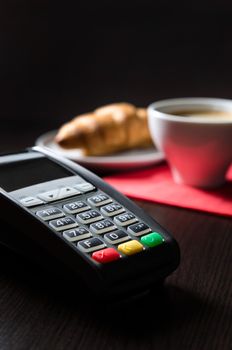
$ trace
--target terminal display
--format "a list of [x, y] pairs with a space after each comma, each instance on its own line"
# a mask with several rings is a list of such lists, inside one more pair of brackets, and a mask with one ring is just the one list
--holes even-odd
[[0, 165], [0, 187], [8, 192], [16, 190], [22, 188], [49, 181], [74, 175], [74, 174], [62, 167], [46, 158], [39, 158], [37, 159], [21, 161], [10, 163]]

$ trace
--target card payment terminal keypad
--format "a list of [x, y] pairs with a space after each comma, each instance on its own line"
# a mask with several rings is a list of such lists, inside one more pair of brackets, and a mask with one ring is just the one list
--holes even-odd
[[122, 259], [141, 252], [146, 249], [151, 249], [166, 242], [160, 232], [153, 232], [149, 226], [138, 217], [132, 213], [105, 193], [99, 190], [90, 183], [84, 182], [71, 187], [66, 187], [39, 194], [38, 196], [29, 198], [22, 198], [21, 203], [35, 214], [37, 218], [50, 228], [54, 233], [61, 235], [76, 249], [80, 251], [95, 263], [103, 264]]

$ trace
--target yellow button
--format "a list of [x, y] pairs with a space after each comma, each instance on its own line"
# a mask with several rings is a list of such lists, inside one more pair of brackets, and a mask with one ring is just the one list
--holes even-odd
[[124, 243], [123, 243], [118, 246], [118, 250], [126, 255], [132, 255], [137, 253], [143, 250], [143, 245], [139, 242], [135, 240], [131, 240], [131, 241]]

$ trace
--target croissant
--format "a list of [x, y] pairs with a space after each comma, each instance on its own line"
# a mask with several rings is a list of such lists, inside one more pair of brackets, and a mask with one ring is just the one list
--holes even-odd
[[137, 108], [133, 105], [128, 103], [116, 103], [101, 107], [90, 113], [77, 116], [69, 122], [64, 124], [58, 131], [55, 137], [55, 142], [60, 146], [66, 149], [80, 148], [86, 156], [93, 156], [112, 154], [121, 151], [136, 148], [143, 148], [151, 146], [153, 143], [149, 133], [146, 108]]

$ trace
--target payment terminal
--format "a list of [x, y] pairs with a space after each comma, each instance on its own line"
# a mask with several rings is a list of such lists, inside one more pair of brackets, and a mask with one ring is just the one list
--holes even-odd
[[130, 295], [150, 288], [174, 271], [179, 264], [180, 256], [178, 244], [171, 235], [152, 218], [133, 202], [113, 188], [92, 172], [67, 159], [44, 148], [34, 147], [15, 154], [5, 154], [0, 156], [0, 220], [1, 226], [0, 243], [5, 245], [38, 261], [50, 265], [49, 261], [54, 261], [59, 275], [61, 265], [80, 286], [85, 285], [93, 294], [114, 298], [125, 294]]

